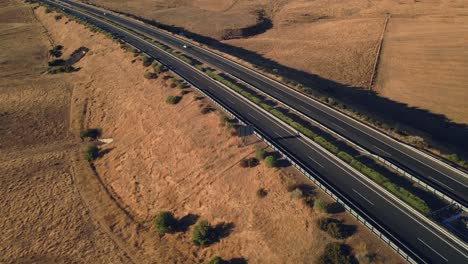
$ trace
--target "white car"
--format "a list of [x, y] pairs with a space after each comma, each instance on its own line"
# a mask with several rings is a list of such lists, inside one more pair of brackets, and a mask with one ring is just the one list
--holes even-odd
[[183, 48], [186, 49], [189, 47], [187, 45], [183, 45]]

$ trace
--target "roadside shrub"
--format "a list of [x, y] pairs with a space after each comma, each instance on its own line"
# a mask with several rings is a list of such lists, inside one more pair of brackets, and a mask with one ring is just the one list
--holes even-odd
[[244, 168], [251, 168], [257, 166], [259, 163], [258, 159], [251, 157], [253, 158], [245, 158], [240, 161], [240, 166]]
[[140, 58], [143, 63], [143, 66], [146, 67], [150, 66], [152, 62], [152, 59], [149, 57], [145, 55], [142, 55]]
[[266, 151], [262, 148], [258, 148], [257, 146], [256, 151], [256, 158], [259, 160], [261, 160], [265, 159], [266, 155], [267, 155]]
[[333, 242], [326, 245], [324, 253], [318, 258], [316, 263], [325, 264], [349, 264], [353, 263], [354, 258], [351, 254], [349, 247], [343, 244], [335, 242]]
[[62, 15], [55, 15], [54, 18], [57, 22], [59, 20], [62, 19]]
[[266, 190], [263, 188], [261, 188], [256, 191], [256, 196], [259, 198], [263, 198], [268, 194]]
[[211, 228], [207, 221], [203, 220], [202, 220], [195, 226], [192, 235], [192, 241], [195, 245], [203, 247], [207, 246], [210, 242], [211, 230]]
[[174, 82], [172, 82], [170, 85], [171, 88], [174, 88], [178, 85]]
[[327, 232], [330, 236], [336, 239], [343, 239], [351, 234], [349, 230], [347, 232], [345, 225], [342, 224], [342, 222], [336, 219], [330, 218], [322, 218], [317, 221], [317, 223], [318, 227], [323, 231]]
[[327, 209], [328, 205], [324, 201], [320, 199], [316, 199], [314, 202], [314, 209], [319, 211], [320, 212], [326, 213], [328, 208]]
[[155, 73], [158, 74], [160, 74], [162, 71], [161, 65], [158, 63], [157, 62], [153, 62], [152, 67], [153, 68]]
[[99, 148], [95, 145], [90, 145], [88, 146], [87, 146], [84, 153], [84, 157], [87, 161], [91, 161], [95, 160], [98, 156], [99, 152]]
[[171, 104], [177, 104], [181, 99], [181, 97], [179, 96], [171, 96], [173, 95], [169, 96], [166, 99], [166, 103]]
[[152, 72], [147, 71], [144, 73], [144, 77], [147, 79], [153, 79], [157, 78], [157, 74], [156, 73], [152, 73]]
[[223, 115], [221, 115], [220, 118], [220, 122], [222, 126], [227, 125], [225, 124], [229, 122], [229, 118], [227, 116]]
[[209, 260], [206, 264], [222, 264], [226, 263], [222, 258], [218, 256], [215, 256]]
[[342, 151], [341, 151], [337, 154], [339, 155], [337, 156], [348, 163], [350, 163], [354, 158], [350, 155]]
[[153, 222], [155, 230], [160, 234], [163, 234], [172, 232], [176, 230], [177, 222], [176, 218], [174, 216], [171, 212], [167, 211], [163, 211], [159, 213], [158, 213]]
[[80, 133], [80, 137], [83, 139], [87, 137], [90, 138], [96, 139], [97, 137], [101, 136], [102, 130], [98, 128], [90, 128], [85, 130]]
[[214, 110], [210, 107], [208, 106], [204, 106], [206, 107], [201, 108], [200, 112], [203, 114], [206, 114]]
[[265, 164], [268, 168], [272, 168], [277, 166], [277, 161], [275, 157], [271, 155], [265, 158]]
[[45, 13], [47, 14], [52, 12], [52, 9], [50, 7], [46, 7], [45, 9]]

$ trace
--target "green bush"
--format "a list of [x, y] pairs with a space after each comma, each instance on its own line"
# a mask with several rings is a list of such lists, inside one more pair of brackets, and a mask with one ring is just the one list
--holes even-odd
[[328, 209], [328, 207], [327, 203], [320, 199], [316, 199], [314, 202], [314, 209], [318, 210], [320, 212], [326, 213]]
[[60, 14], [56, 15], [55, 14], [54, 18], [57, 22], [59, 20], [62, 19], [62, 15], [58, 15]]
[[227, 124], [226, 123], [230, 122], [229, 121], [229, 118], [227, 116], [223, 115], [220, 116], [220, 121], [223, 126]]
[[267, 155], [266, 151], [262, 148], [258, 148], [257, 146], [256, 151], [256, 157], [258, 160], [262, 160], [265, 159], [265, 158]]
[[202, 220], [195, 226], [192, 235], [192, 241], [195, 245], [203, 247], [207, 246], [211, 241], [210, 242], [211, 232], [211, 228], [207, 221], [203, 220]]
[[86, 147], [84, 154], [85, 159], [88, 161], [92, 161], [96, 159], [98, 157], [99, 153], [99, 148], [95, 145], [90, 145]]
[[171, 96], [173, 95], [169, 96], [166, 99], [166, 103], [171, 104], [177, 104], [181, 99], [181, 97], [179, 96]]
[[156, 74], [160, 74], [162, 71], [161, 65], [159, 63], [155, 62], [153, 62], [152, 67], [154, 71]]
[[177, 226], [177, 221], [173, 214], [171, 212], [167, 211], [163, 211], [159, 213], [158, 213], [153, 222], [155, 230], [160, 234], [170, 233], [175, 231]]
[[350, 250], [344, 245], [340, 243], [334, 242], [333, 242], [326, 245], [324, 253], [318, 258], [317, 263], [324, 264], [349, 264], [353, 263], [353, 259], [354, 259], [350, 252]]
[[85, 130], [80, 133], [80, 136], [82, 139], [87, 137], [95, 139], [100, 136], [101, 136], [102, 130], [98, 128], [90, 128]]
[[222, 258], [218, 256], [215, 256], [209, 260], [206, 264], [222, 264], [226, 263]]
[[145, 55], [141, 55], [143, 56], [140, 56], [141, 61], [143, 62], [143, 66], [146, 67], [150, 66], [152, 62], [152, 59], [149, 57]]
[[256, 191], [256, 196], [259, 198], [263, 198], [268, 194], [266, 190], [263, 188], [261, 188]]
[[350, 163], [351, 163], [351, 162], [354, 158], [350, 155], [342, 151], [341, 151], [339, 152], [338, 153], [338, 157], [345, 161], [345, 162]]
[[52, 11], [52, 9], [51, 8], [47, 6], [45, 9], [45, 13], [51, 13]]
[[272, 168], [277, 166], [277, 161], [275, 157], [271, 155], [270, 155], [266, 157], [264, 161], [265, 161], [265, 165], [269, 168]]
[[147, 79], [153, 79], [157, 78], [157, 74], [156, 73], [152, 73], [152, 72], [147, 71], [144, 73], [144, 77]]

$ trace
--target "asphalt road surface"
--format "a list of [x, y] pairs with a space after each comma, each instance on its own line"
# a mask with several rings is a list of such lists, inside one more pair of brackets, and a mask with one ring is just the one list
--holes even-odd
[[[253, 125], [256, 131], [273, 141], [275, 145], [310, 173], [315, 175], [318, 179], [364, 218], [418, 262], [425, 263], [468, 263], [468, 253], [465, 248], [455, 243], [444, 234], [432, 228], [426, 223], [408, 210], [403, 208], [390, 198], [382, 194], [371, 185], [331, 157], [315, 147], [292, 131], [284, 127], [271, 117], [245, 101], [231, 91], [227, 90], [205, 75], [187, 64], [183, 63], [132, 34], [105, 23], [100, 20], [78, 12], [71, 10], [64, 6], [59, 6], [65, 8], [69, 13], [87, 20], [104, 29], [123, 36], [125, 41], [133, 45], [157, 59], [211, 96], [238, 116], [245, 122]], [[54, 6], [58, 5], [54, 1], [40, 0]]]
[[[286, 88], [279, 83], [226, 59], [193, 45], [188, 44], [191, 48], [185, 49], [185, 53], [200, 61], [205, 62], [254, 86], [258, 89], [301, 112], [305, 115], [315, 120], [348, 139], [356, 143], [368, 151], [386, 159], [450, 197], [468, 208], [468, 174], [452, 169], [442, 162], [434, 158], [430, 158], [412, 149], [393, 139], [386, 136], [380, 132], [344, 115], [317, 101]], [[106, 18], [132, 29], [146, 34], [168, 45], [180, 48], [187, 43], [179, 38], [118, 15], [106, 13]], [[102, 12], [94, 7], [67, 0], [62, 0], [71, 5], [78, 6], [86, 11], [103, 16]]]

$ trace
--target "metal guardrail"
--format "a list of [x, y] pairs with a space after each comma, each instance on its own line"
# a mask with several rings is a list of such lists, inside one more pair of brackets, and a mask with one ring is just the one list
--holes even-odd
[[[335, 194], [339, 192], [330, 187], [325, 186], [320, 180], [315, 177], [319, 176], [309, 170], [299, 161], [295, 161], [292, 155], [281, 149], [281, 147], [276, 145], [274, 141], [272, 140], [257, 128], [254, 127], [254, 134], [260, 139], [290, 162], [296, 169], [302, 173], [321, 189], [338, 203], [342, 205], [346, 211], [350, 213], [357, 221], [362, 223], [366, 227], [374, 234], [387, 244], [405, 260], [409, 263], [416, 264], [417, 262], [403, 250], [401, 249], [368, 221], [357, 212], [353, 208], [346, 203], [349, 202], [344, 200]], [[236, 118], [241, 125], [247, 125], [249, 122], [244, 121], [241, 116], [214, 97], [208, 92], [198, 88], [198, 87], [186, 79], [175, 70], [170, 68], [169, 71], [178, 76], [197, 90], [197, 91], [205, 96], [216, 106], [232, 118]], [[160, 63], [166, 66], [166, 65], [156, 58], [144, 52], [143, 53], [156, 60]], [[141, 51], [141, 49], [125, 41], [125, 43]], [[402, 242], [398, 241], [398, 243], [403, 244]], [[329, 189], [333, 189], [333, 192]]]
[[[350, 144], [361, 152], [366, 154], [372, 157], [400, 173], [402, 175], [438, 196], [449, 203], [458, 207], [464, 211], [468, 213], [468, 208], [467, 208], [457, 201], [449, 196], [441, 192], [424, 181], [417, 177], [402, 169], [393, 163], [373, 153], [362, 147], [335, 131], [309, 117], [305, 115], [301, 112], [277, 99], [273, 95], [265, 93], [249, 83], [227, 73], [231, 77], [249, 86], [258, 92], [274, 99], [284, 106], [287, 109], [292, 111], [302, 117], [305, 118], [321, 128], [343, 140]], [[218, 56], [221, 56], [203, 47], [197, 46], [197, 47], [214, 54]], [[179, 39], [186, 42], [191, 42], [187, 40], [180, 38], [176, 35], [170, 34], [171, 36]], [[161, 32], [167, 35], [170, 33], [162, 32], [159, 28], [154, 28]], [[147, 26], [146, 24], [138, 20], [133, 21], [138, 22]], [[245, 66], [233, 61], [235, 63], [245, 68]], [[141, 32], [137, 33], [144, 35], [148, 34]], [[225, 59], [231, 60], [223, 56], [222, 57]], [[122, 16], [121, 14], [117, 13], [118, 14]]]

